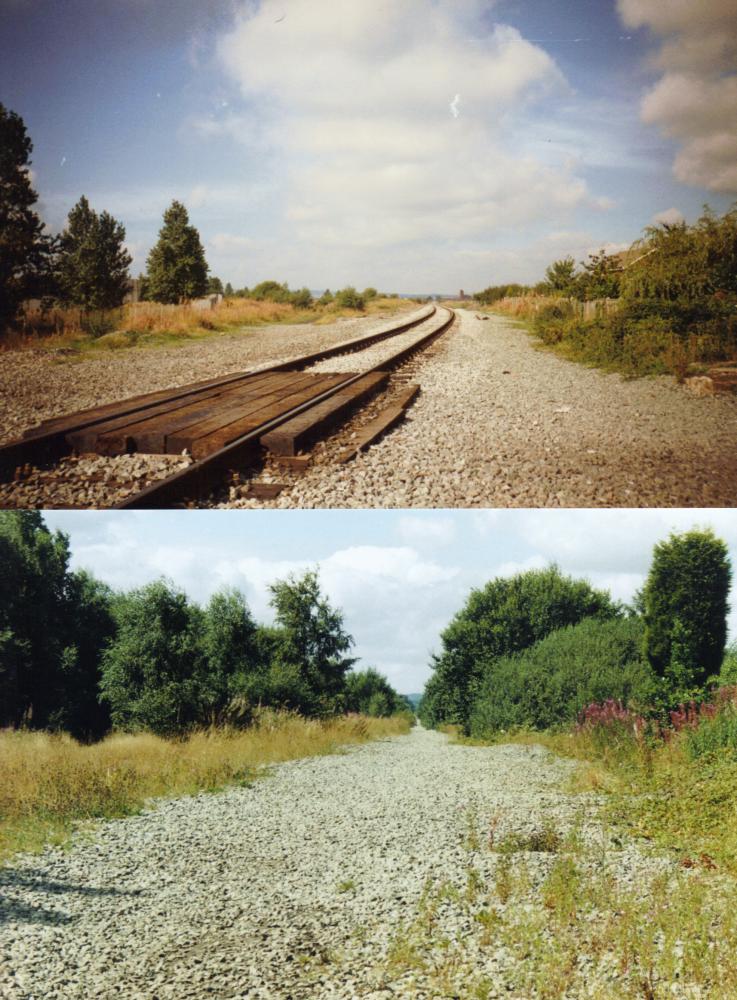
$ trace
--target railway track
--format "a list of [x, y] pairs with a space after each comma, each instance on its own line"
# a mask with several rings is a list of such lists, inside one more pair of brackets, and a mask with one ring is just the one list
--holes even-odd
[[391, 372], [426, 347], [453, 324], [453, 310], [429, 306], [397, 324], [311, 354], [237, 374], [139, 396], [46, 421], [0, 449], [0, 506], [162, 508], [196, 502], [237, 477], [237, 470], [260, 464], [271, 453], [298, 468], [300, 452], [341, 423], [378, 393], [386, 391]]

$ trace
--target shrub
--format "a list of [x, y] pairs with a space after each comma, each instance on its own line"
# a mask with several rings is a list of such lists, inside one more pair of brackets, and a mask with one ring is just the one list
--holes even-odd
[[335, 304], [340, 308], [348, 308], [363, 311], [365, 307], [365, 301], [363, 297], [352, 285], [338, 291], [335, 296]]
[[442, 633], [443, 652], [433, 662], [434, 675], [423, 700], [421, 717], [426, 724], [459, 723], [467, 730], [482, 675], [495, 660], [520, 653], [555, 630], [593, 616], [605, 619], [618, 616], [621, 612], [606, 593], [593, 589], [587, 582], [564, 576], [554, 565], [544, 570], [533, 570], [510, 577], [492, 580], [481, 589], [472, 591], [465, 605]]
[[638, 618], [604, 620], [588, 618], [578, 624], [556, 630], [524, 652], [487, 663], [470, 720], [470, 732], [476, 736], [484, 736], [502, 729], [527, 727], [542, 729], [573, 722], [585, 706], [595, 703], [620, 704], [647, 704], [655, 692], [655, 678], [641, 657], [642, 626]]

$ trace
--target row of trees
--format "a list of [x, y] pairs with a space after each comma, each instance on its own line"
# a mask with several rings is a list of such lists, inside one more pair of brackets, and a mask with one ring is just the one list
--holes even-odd
[[[21, 117], [0, 104], [0, 310], [0, 324], [7, 325], [15, 316], [21, 303], [28, 298], [43, 298], [92, 310], [114, 308], [121, 304], [130, 284], [129, 269], [132, 259], [125, 246], [125, 227], [106, 211], [98, 212], [91, 207], [87, 198], [82, 196], [70, 212], [64, 230], [56, 235], [47, 232], [34, 207], [39, 198], [32, 185], [30, 171], [32, 144]], [[173, 303], [203, 295], [208, 291], [208, 267], [198, 230], [190, 224], [186, 208], [175, 200], [166, 211], [157, 242], [149, 254], [145, 282], [148, 298], [165, 303]]]
[[569, 256], [556, 261], [547, 267], [544, 280], [533, 285], [527, 285], [515, 283], [490, 286], [473, 296], [483, 305], [491, 305], [505, 298], [529, 295], [560, 296], [585, 301], [619, 297], [623, 270], [622, 259], [617, 255], [608, 254], [603, 249], [597, 253], [591, 254], [577, 266], [573, 257]]
[[663, 709], [702, 695], [720, 671], [725, 650], [727, 603], [731, 575], [726, 546], [709, 531], [696, 530], [672, 537], [656, 546], [646, 585], [629, 609], [613, 601], [609, 594], [561, 574], [557, 567], [496, 579], [471, 593], [466, 603], [442, 634], [442, 652], [434, 658], [433, 671], [419, 708], [420, 719], [429, 727], [452, 722], [474, 736], [514, 726], [545, 727], [573, 720], [585, 704], [610, 698]]
[[[132, 259], [125, 246], [125, 227], [106, 211], [97, 212], [83, 195], [71, 210], [64, 231], [56, 235], [47, 232], [34, 207], [39, 198], [32, 185], [30, 172], [32, 145], [21, 117], [0, 104], [0, 321], [0, 330], [12, 321], [24, 299], [38, 298], [95, 311], [115, 308], [121, 305], [131, 285], [129, 271]], [[139, 298], [172, 305], [213, 293], [293, 304], [296, 308], [308, 308], [315, 303], [308, 288], [291, 291], [286, 284], [266, 280], [253, 288], [236, 289], [210, 274], [200, 234], [190, 222], [185, 206], [175, 199], [165, 211], [158, 238], [147, 259], [146, 273], [139, 276]], [[334, 294], [327, 290], [318, 300], [319, 304], [359, 309], [378, 294], [372, 287], [360, 292], [348, 286]]]
[[145, 729], [169, 736], [209, 724], [247, 724], [258, 705], [293, 709], [307, 715], [326, 715], [346, 710], [384, 716], [410, 707], [376, 670], [352, 671], [356, 661], [348, 655], [354, 639], [345, 631], [342, 613], [326, 601], [314, 572], [276, 582], [270, 588], [276, 622], [269, 626], [256, 624], [240, 591], [224, 588], [202, 608], [169, 582], [162, 579], [128, 592], [115, 592], [86, 572], [70, 571], [68, 538], [61, 532], [49, 533], [39, 512], [0, 512], [0, 686], [0, 725], [68, 731], [82, 740], [98, 739], [112, 727], [130, 730]]

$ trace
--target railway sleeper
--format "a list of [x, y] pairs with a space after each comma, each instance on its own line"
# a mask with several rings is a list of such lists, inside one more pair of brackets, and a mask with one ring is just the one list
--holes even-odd
[[260, 439], [260, 444], [275, 456], [295, 456], [326, 431], [345, 419], [355, 407], [376, 393], [388, 383], [389, 372], [378, 371], [369, 373], [358, 380], [344, 390], [313, 406], [264, 435]]

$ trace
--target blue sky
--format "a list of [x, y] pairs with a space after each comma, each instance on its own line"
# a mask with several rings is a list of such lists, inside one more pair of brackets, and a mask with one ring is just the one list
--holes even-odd
[[[730, 510], [647, 510], [317, 511], [44, 512], [46, 524], [69, 533], [74, 568], [88, 568], [115, 588], [129, 588], [166, 575], [200, 603], [225, 584], [241, 588], [258, 620], [270, 621], [268, 583], [317, 566], [324, 591], [334, 605], [342, 608], [362, 666], [375, 665], [404, 693], [420, 692], [429, 674], [430, 651], [439, 649], [439, 634], [473, 588], [493, 578], [556, 562], [563, 571], [609, 590], [618, 600], [629, 601], [643, 582], [649, 567], [653, 545], [673, 531], [710, 525], [728, 545], [733, 566], [737, 566], [737, 514]], [[737, 635], [737, 608], [730, 616], [731, 635]]]
[[300, 286], [375, 285], [390, 291], [470, 290], [503, 280], [537, 280], [552, 258], [628, 244], [656, 216], [695, 218], [705, 200], [722, 211], [737, 194], [736, 0], [403, 0], [402, 4], [368, 0], [86, 0], [0, 0], [0, 100], [23, 116], [34, 144], [33, 172], [45, 220], [56, 230], [81, 194], [125, 223], [135, 271], [142, 268], [170, 199], [183, 199], [202, 235], [213, 272], [239, 286], [272, 277]]

